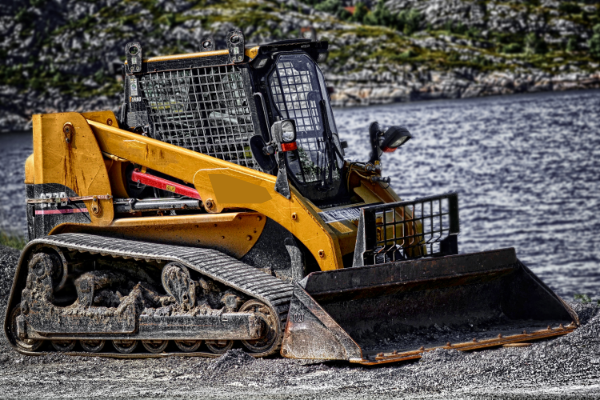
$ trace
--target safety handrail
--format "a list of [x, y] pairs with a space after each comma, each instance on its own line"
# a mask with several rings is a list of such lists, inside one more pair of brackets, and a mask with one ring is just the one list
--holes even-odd
[[381, 204], [361, 208], [353, 266], [372, 265], [418, 258], [429, 256], [444, 256], [458, 253], [457, 236], [459, 232], [458, 199], [458, 193], [450, 193], [436, 196], [431, 196], [409, 201]]

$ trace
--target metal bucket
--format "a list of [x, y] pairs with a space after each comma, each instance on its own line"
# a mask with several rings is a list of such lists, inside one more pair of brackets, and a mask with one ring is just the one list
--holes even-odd
[[478, 253], [402, 261], [310, 274], [295, 286], [281, 350], [282, 355], [289, 358], [343, 360], [370, 365], [420, 358], [423, 353], [438, 348], [472, 350], [546, 338], [571, 332], [579, 323], [576, 313], [525, 266], [517, 258], [513, 248]]

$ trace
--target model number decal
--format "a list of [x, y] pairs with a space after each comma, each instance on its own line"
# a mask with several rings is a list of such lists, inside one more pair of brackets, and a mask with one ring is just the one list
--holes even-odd
[[46, 193], [41, 194], [39, 198], [42, 199], [57, 199], [52, 203], [41, 203], [40, 206], [42, 208], [47, 208], [60, 204], [60, 206], [67, 206], [68, 202], [66, 201], [60, 201], [59, 203], [59, 199], [63, 199], [67, 198], [67, 196], [65, 192], [61, 192], [59, 193]]

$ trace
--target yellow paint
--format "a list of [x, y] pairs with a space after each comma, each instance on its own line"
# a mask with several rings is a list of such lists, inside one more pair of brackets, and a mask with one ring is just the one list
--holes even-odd
[[239, 217], [250, 217], [259, 221], [264, 220], [263, 216], [257, 213], [222, 213], [220, 214], [202, 214], [175, 216], [151, 217], [120, 218], [114, 220], [112, 226], [117, 227], [157, 226], [162, 225], [194, 224], [232, 223]]
[[53, 230], [50, 234], [67, 233], [89, 233], [124, 238], [132, 240], [141, 240], [160, 243], [189, 246], [196, 246], [216, 249], [237, 258], [243, 257], [255, 244], [263, 230], [267, 219], [263, 215], [256, 213], [224, 213], [222, 214], [207, 214], [175, 216], [133, 217], [115, 219], [110, 226], [100, 227], [75, 224], [63, 224]]
[[[292, 194], [289, 200], [274, 191], [275, 177], [261, 172], [153, 139], [119, 129], [115, 127], [89, 120], [88, 122], [95, 134], [101, 149], [108, 154], [123, 158], [135, 163], [187, 182], [192, 182], [203, 200], [213, 199], [215, 206], [210, 212], [219, 213], [227, 208], [239, 208], [240, 202], [221, 201], [215, 192], [209, 175], [223, 175], [234, 178], [264, 189], [270, 197], [268, 201], [242, 204], [244, 208], [253, 210], [274, 220], [297, 237], [308, 249], [317, 261], [322, 270], [338, 269], [343, 267], [342, 259], [337, 236], [331, 228], [322, 222], [315, 211], [309, 206], [310, 202], [304, 198], [292, 187]], [[325, 257], [319, 257], [318, 251], [324, 249]], [[292, 213], [297, 213], [297, 221], [291, 218]], [[147, 151], [138, 151], [142, 147]]]
[[[33, 116], [33, 143], [34, 147], [33, 168], [35, 172], [33, 182], [37, 184], [48, 183], [57, 183], [67, 186], [80, 196], [103, 195], [112, 194], [108, 173], [95, 136], [85, 118], [79, 113], [38, 114]], [[90, 211], [91, 223], [98, 225], [106, 225], [111, 223], [114, 216], [112, 200], [99, 200], [100, 213], [96, 215]], [[71, 135], [70, 143], [66, 142], [63, 127], [67, 123], [72, 124], [74, 131]], [[92, 211], [92, 199], [85, 201], [87, 209]]]
[[128, 198], [129, 196], [127, 192], [125, 181], [125, 163], [121, 161], [113, 160], [113, 161], [108, 171], [110, 179], [111, 189], [115, 197], [120, 198]]
[[373, 186], [366, 183], [366, 181], [362, 181], [360, 186], [354, 188], [354, 192], [366, 203], [371, 204], [378, 203], [382, 203], [383, 201], [375, 192]]
[[234, 177], [223, 174], [208, 174], [212, 186], [216, 196], [216, 200], [222, 204], [242, 204], [263, 203], [270, 200], [271, 196], [266, 188], [260, 186]]
[[[346, 221], [326, 225], [318, 215], [319, 208], [303, 197], [292, 186], [289, 200], [274, 191], [275, 177], [270, 175], [117, 128], [115, 123], [111, 126], [107, 125], [108, 120], [117, 121], [112, 112], [87, 113], [88, 120], [75, 113], [53, 114], [34, 117], [34, 157], [26, 163], [35, 183], [54, 182], [77, 188], [78, 195], [113, 194], [120, 197], [127, 197], [124, 176], [125, 166], [132, 162], [193, 184], [203, 200], [212, 199], [215, 204], [210, 214], [169, 217], [136, 217], [122, 218], [112, 223], [113, 209], [110, 201], [101, 201], [102, 215], [98, 218], [92, 216], [94, 226], [64, 225], [52, 232], [82, 231], [148, 240], [216, 248], [238, 257], [246, 253], [259, 238], [262, 228], [249, 232], [247, 228], [254, 225], [247, 223], [234, 228], [231, 222], [226, 235], [220, 234], [226, 229], [219, 225], [215, 227], [206, 222], [199, 222], [189, 218], [230, 218], [226, 211], [242, 207], [257, 212], [252, 214], [271, 218], [293, 234], [308, 248], [323, 270], [343, 268], [342, 255], [353, 252], [356, 235], [356, 226]], [[391, 189], [357, 178], [355, 173], [350, 188], [367, 203], [398, 201], [398, 197]], [[66, 121], [74, 125], [73, 143], [69, 146], [65, 143], [62, 128]], [[32, 179], [29, 171], [26, 179]]]
[[148, 63], [156, 62], [177, 60], [198, 58], [209, 57], [213, 56], [226, 55], [230, 54], [228, 50], [216, 50], [214, 51], [210, 51], [193, 53], [172, 55], [157, 56], [144, 59], [143, 62]]
[[82, 113], [85, 119], [89, 119], [95, 121], [108, 125], [118, 126], [118, 122], [115, 115], [112, 111], [92, 111], [90, 112], [86, 112]]
[[252, 61], [258, 54], [258, 53], [260, 46], [256, 46], [254, 47], [245, 49], [245, 55], [248, 56]]
[[25, 166], [25, 179], [24, 183], [27, 184], [33, 184], [34, 182], [34, 176], [35, 172], [34, 169], [34, 154], [32, 154], [26, 159]]
[[127, 145], [130, 156], [130, 158], [133, 157], [148, 159], [148, 150], [147, 145], [143, 142], [133, 139], [127, 141]]
[[[161, 56], [152, 57], [144, 59], [143, 62], [148, 63], [177, 60], [190, 59], [207, 57], [225, 55], [229, 54], [229, 50], [217, 50], [213, 51], [210, 51], [193, 53]], [[254, 47], [248, 48], [245, 49], [245, 55], [252, 60], [258, 55], [259, 45]], [[124, 63], [127, 64], [127, 61]]]

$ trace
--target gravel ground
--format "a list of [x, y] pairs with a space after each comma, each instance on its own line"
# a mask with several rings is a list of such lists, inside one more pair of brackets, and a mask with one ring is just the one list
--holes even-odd
[[[83, 398], [87, 397], [118, 398], [215, 398], [224, 399], [285, 398], [344, 399], [367, 398], [409, 398], [498, 399], [503, 398], [560, 399], [598, 398], [600, 393], [600, 315], [598, 304], [573, 304], [583, 325], [571, 334], [556, 339], [534, 343], [531, 347], [509, 348], [463, 353], [456, 350], [438, 350], [427, 354], [418, 361], [371, 368], [335, 362], [320, 363], [274, 358], [256, 360], [236, 348], [217, 359], [181, 358], [134, 360], [116, 360], [93, 357], [87, 358], [63, 356], [59, 354], [35, 357], [22, 356], [11, 349], [3, 335], [0, 341], [0, 398]], [[2, 319], [19, 251], [0, 246], [0, 303]]]

